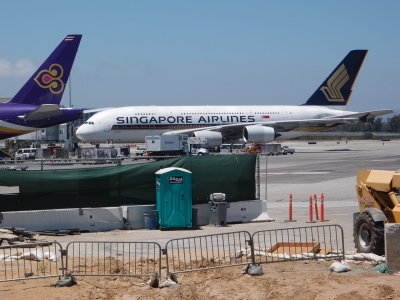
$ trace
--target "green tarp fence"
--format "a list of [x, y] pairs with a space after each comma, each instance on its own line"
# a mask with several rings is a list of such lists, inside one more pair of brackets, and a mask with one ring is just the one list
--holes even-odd
[[156, 204], [155, 179], [155, 172], [162, 168], [171, 167], [179, 167], [192, 171], [193, 195], [193, 204], [207, 203], [210, 194], [214, 192], [226, 192], [228, 202], [255, 199], [255, 170], [256, 156], [249, 154], [236, 155], [204, 156], [199, 157], [191, 156], [141, 164], [98, 168], [89, 168], [65, 170], [25, 171], [0, 171], [0, 186], [19, 186], [19, 194], [5, 195], [0, 195], [0, 211], [34, 210], [64, 208], [97, 207], [128, 205]]

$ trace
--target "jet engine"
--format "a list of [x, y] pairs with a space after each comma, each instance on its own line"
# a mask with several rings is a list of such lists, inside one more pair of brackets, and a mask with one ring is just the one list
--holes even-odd
[[258, 125], [253, 125], [249, 126], [245, 126], [243, 129], [243, 137], [246, 142], [255, 143], [266, 143], [274, 141], [274, 140], [277, 136], [275, 130], [271, 127], [262, 126]]
[[193, 132], [193, 136], [198, 138], [200, 139], [200, 143], [206, 146], [211, 148], [214, 147], [219, 147], [222, 143], [222, 134], [219, 132], [205, 130], [203, 131], [197, 131]]

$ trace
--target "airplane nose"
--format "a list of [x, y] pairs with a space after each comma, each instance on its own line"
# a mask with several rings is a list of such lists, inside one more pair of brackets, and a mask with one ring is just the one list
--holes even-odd
[[76, 132], [76, 136], [82, 141], [87, 141], [88, 135], [88, 129], [86, 125], [85, 124], [80, 126], [79, 126]]

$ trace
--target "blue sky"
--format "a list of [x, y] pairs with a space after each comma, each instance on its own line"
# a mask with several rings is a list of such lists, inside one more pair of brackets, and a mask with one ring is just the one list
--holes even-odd
[[[0, 5], [2, 42], [0, 53], [0, 97], [12, 97], [67, 33], [82, 33], [83, 37], [72, 72], [72, 101], [74, 107], [96, 108], [136, 105], [272, 105], [279, 104], [296, 105], [304, 103], [324, 79], [351, 49], [368, 49], [369, 53], [353, 89], [353, 95], [347, 109], [359, 111], [388, 108], [400, 110], [398, 89], [400, 84], [400, 1], [239, 1], [235, 0], [193, 1], [152, 1], [39, 1], [2, 1]], [[62, 104], [69, 105], [68, 93], [64, 93]]]

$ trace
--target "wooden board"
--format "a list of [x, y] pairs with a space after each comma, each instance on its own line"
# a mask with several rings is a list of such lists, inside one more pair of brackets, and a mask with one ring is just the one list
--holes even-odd
[[292, 254], [313, 253], [318, 253], [320, 249], [320, 243], [314, 242], [280, 242], [275, 244], [272, 248], [266, 251], [270, 253], [283, 254]]

